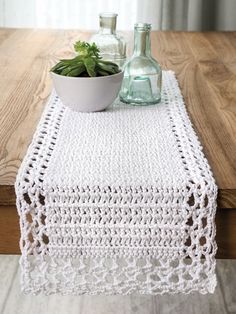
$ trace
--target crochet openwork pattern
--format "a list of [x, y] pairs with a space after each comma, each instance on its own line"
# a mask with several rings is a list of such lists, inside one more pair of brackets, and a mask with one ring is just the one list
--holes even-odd
[[155, 294], [198, 291], [202, 293], [213, 292], [216, 284], [215, 267], [215, 217], [217, 188], [207, 161], [188, 117], [177, 81], [172, 71], [164, 71], [163, 76], [162, 103], [146, 107], [122, 105], [118, 101], [106, 111], [97, 113], [76, 113], [65, 107], [53, 92], [41, 118], [32, 142], [19, 170], [16, 182], [17, 206], [20, 217], [21, 237], [20, 244], [21, 250], [22, 288], [26, 293], [97, 294], [128, 294], [132, 293]]

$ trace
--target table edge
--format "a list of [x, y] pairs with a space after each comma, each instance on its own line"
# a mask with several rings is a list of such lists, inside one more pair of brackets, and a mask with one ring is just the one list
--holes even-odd
[[[236, 208], [236, 189], [219, 189], [218, 191], [218, 195], [217, 202], [218, 208]], [[0, 206], [11, 206], [16, 204], [16, 198], [14, 185], [0, 185]]]

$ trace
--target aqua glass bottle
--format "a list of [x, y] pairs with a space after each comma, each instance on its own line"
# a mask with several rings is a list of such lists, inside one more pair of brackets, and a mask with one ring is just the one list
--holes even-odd
[[123, 37], [116, 33], [117, 15], [116, 13], [99, 13], [99, 20], [100, 28], [98, 33], [94, 35], [90, 38], [90, 42], [95, 42], [100, 50], [100, 54], [103, 59], [106, 60], [112, 61], [118, 64], [122, 68], [126, 60], [126, 43]]
[[162, 72], [161, 68], [159, 64], [151, 55], [151, 47], [150, 38], [151, 24], [143, 23], [136, 23], [134, 29], [134, 51], [132, 56], [130, 60], [125, 64], [124, 69], [124, 77], [121, 89], [119, 96], [121, 101], [125, 103], [137, 105], [144, 105], [155, 104], [161, 101]]

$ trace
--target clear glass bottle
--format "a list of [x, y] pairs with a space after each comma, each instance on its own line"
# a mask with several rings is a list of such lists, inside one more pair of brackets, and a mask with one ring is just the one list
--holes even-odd
[[124, 77], [120, 93], [119, 95], [122, 102], [137, 105], [144, 105], [155, 104], [161, 101], [161, 96], [162, 71], [160, 66], [156, 60], [151, 56], [151, 47], [150, 38], [151, 24], [143, 23], [136, 23], [134, 29], [134, 51], [132, 56], [130, 60], [125, 64], [124, 69]]
[[126, 60], [126, 44], [124, 39], [116, 34], [116, 28], [117, 18], [118, 14], [114, 13], [101, 13], [99, 16], [100, 25], [100, 29], [98, 33], [94, 35], [90, 38], [90, 42], [95, 42], [99, 49], [100, 49], [100, 53], [103, 59], [106, 60], [112, 61], [116, 63], [121, 67], [123, 66]]

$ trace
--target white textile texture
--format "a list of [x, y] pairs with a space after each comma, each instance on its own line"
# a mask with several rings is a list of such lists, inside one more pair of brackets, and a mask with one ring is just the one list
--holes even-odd
[[25, 293], [64, 294], [125, 294], [138, 293], [142, 294], [185, 293], [196, 291], [203, 293], [213, 293], [216, 285], [215, 264], [216, 245], [215, 240], [215, 220], [217, 187], [199, 142], [190, 122], [176, 78], [172, 71], [163, 71], [162, 100], [160, 104], [149, 106], [133, 106], [121, 104], [117, 101], [105, 111], [94, 113], [77, 113], [64, 106], [54, 92], [48, 101], [30, 146], [19, 170], [15, 186], [21, 231], [21, 253], [22, 288]]

